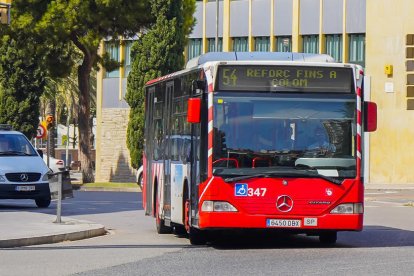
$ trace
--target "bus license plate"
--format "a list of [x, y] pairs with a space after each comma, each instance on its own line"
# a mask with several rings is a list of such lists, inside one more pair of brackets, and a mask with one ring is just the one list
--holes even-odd
[[301, 227], [301, 220], [296, 220], [278, 219], [267, 219], [267, 227], [280, 227], [293, 228], [297, 228]]
[[16, 191], [33, 191], [35, 190], [35, 186], [18, 186], [14, 189], [16, 189]]

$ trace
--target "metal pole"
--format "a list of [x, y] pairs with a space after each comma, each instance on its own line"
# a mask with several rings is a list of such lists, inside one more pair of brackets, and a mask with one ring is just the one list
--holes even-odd
[[58, 173], [58, 194], [57, 211], [57, 215], [55, 223], [61, 223], [61, 218], [62, 200], [62, 173]]
[[50, 169], [50, 162], [49, 158], [50, 154], [50, 150], [51, 142], [50, 144], [51, 136], [51, 128], [48, 129], [47, 138], [46, 148], [47, 160], [47, 165]]
[[66, 148], [66, 152], [65, 169], [69, 169], [69, 150], [70, 132], [70, 123], [72, 108], [72, 102], [69, 109], [68, 108], [67, 119], [66, 125], [67, 127], [67, 135]]
[[218, 41], [219, 25], [219, 0], [216, 0], [216, 28], [215, 45], [215, 52], [218, 52]]

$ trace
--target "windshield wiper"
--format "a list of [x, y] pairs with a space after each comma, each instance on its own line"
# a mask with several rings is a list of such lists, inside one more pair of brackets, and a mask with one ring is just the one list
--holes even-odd
[[250, 175], [244, 175], [242, 176], [225, 178], [224, 180], [226, 183], [231, 182], [249, 179], [252, 178], [258, 178], [281, 177], [301, 177], [305, 176], [309, 177], [309, 176], [317, 178], [321, 178], [330, 182], [336, 185], [340, 185], [342, 184], [342, 180], [320, 174], [315, 170], [296, 171], [292, 170], [287, 170], [289, 171], [280, 171], [276, 172], [274, 171], [267, 173], [256, 174]]
[[330, 182], [337, 185], [341, 185], [342, 184], [342, 180], [332, 177], [328, 176], [318, 173], [316, 169], [312, 170], [311, 168], [311, 170], [307, 170], [307, 172], [311, 172], [317, 177], [321, 178]]
[[235, 177], [229, 177], [224, 179], [224, 180], [226, 183], [231, 182], [242, 180], [253, 178], [258, 178], [269, 177], [272, 175], [270, 174], [256, 174], [252, 175], [247, 175]]

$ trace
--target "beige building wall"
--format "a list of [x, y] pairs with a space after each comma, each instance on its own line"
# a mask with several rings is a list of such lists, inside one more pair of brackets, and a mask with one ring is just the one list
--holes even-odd
[[98, 141], [100, 151], [97, 155], [97, 159], [96, 182], [135, 182], [136, 180], [135, 172], [130, 163], [130, 158], [129, 151], [126, 144], [127, 128], [129, 116], [129, 109], [123, 108], [105, 108], [101, 110], [102, 118], [100, 125], [100, 131], [101, 135]]
[[[366, 73], [371, 79], [371, 99], [378, 104], [378, 130], [370, 135], [370, 176], [369, 183], [382, 184], [403, 184], [414, 183], [414, 170], [412, 164], [414, 160], [414, 110], [407, 110], [407, 93], [406, 80], [407, 76], [406, 63], [406, 34], [414, 34], [414, 17], [411, 13], [414, 9], [414, 0], [400, 0], [396, 1], [386, 0], [367, 0], [366, 41]], [[384, 67], [391, 64], [394, 70], [392, 75], [385, 74]]]

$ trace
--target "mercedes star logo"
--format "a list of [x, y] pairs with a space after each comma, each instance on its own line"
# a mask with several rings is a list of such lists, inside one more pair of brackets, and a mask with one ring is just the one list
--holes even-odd
[[282, 195], [277, 198], [276, 205], [277, 209], [282, 212], [290, 212], [293, 207], [293, 201], [290, 197], [286, 195]]
[[24, 182], [27, 182], [29, 178], [27, 174], [24, 173], [20, 175], [20, 180]]

